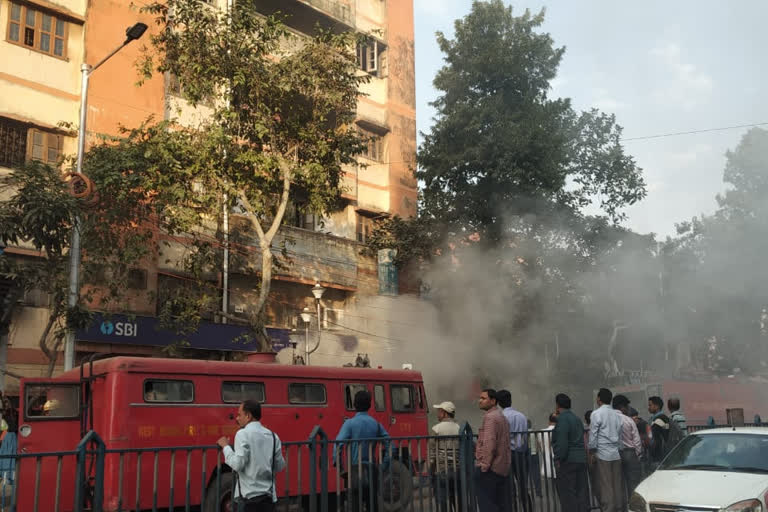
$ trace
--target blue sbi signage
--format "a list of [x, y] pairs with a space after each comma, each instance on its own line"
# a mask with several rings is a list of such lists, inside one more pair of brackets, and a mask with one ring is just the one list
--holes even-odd
[[138, 324], [134, 322], [113, 322], [109, 320], [103, 320], [100, 325], [100, 330], [103, 335], [108, 336], [114, 335], [116, 336], [137, 337], [138, 331]]
[[[187, 348], [230, 351], [258, 351], [258, 344], [252, 336], [249, 327], [200, 321], [196, 331], [182, 336], [173, 331], [160, 328], [158, 320], [154, 317], [118, 315], [107, 316], [97, 313], [88, 329], [81, 329], [76, 332], [77, 341], [116, 344], [125, 344], [151, 346], [165, 346], [184, 341]], [[273, 349], [277, 351], [288, 346], [290, 330], [267, 328], [267, 332], [272, 340]]]

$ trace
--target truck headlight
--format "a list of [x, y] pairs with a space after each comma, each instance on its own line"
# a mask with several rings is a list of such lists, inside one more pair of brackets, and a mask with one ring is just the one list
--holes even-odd
[[762, 512], [763, 508], [761, 502], [756, 499], [750, 499], [735, 503], [727, 507], [724, 512]]
[[647, 503], [643, 496], [636, 492], [633, 492], [630, 498], [629, 503], [629, 510], [632, 512], [647, 512]]

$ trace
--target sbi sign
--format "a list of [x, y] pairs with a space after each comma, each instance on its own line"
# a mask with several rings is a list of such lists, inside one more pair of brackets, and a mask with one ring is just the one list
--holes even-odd
[[117, 322], [113, 324], [111, 321], [102, 321], [100, 328], [101, 333], [105, 335], [112, 335], [128, 337], [137, 337], [138, 327], [137, 323], [121, 322]]

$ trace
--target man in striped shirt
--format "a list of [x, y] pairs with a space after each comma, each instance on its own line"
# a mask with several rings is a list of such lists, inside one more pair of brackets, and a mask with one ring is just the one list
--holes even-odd
[[633, 420], [628, 416], [630, 400], [624, 395], [617, 395], [613, 397], [612, 405], [622, 423], [620, 438], [621, 443], [619, 451], [626, 494], [625, 499], [628, 501], [632, 493], [642, 479], [640, 461], [639, 457], [642, 453], [642, 445], [637, 426]]
[[508, 510], [509, 492], [507, 484], [511, 460], [511, 451], [509, 426], [505, 418], [497, 406], [497, 398], [495, 389], [484, 389], [481, 393], [479, 399], [479, 406], [485, 413], [478, 434], [478, 439], [475, 451], [475, 482], [478, 508], [480, 512], [496, 512]]

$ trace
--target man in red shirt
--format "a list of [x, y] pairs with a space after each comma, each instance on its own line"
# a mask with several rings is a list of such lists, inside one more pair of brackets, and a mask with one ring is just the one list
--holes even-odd
[[510, 501], [508, 485], [511, 456], [510, 433], [508, 423], [497, 406], [496, 391], [492, 389], [484, 389], [481, 393], [479, 399], [479, 406], [485, 413], [478, 434], [478, 439], [475, 451], [475, 485], [479, 512], [497, 512], [507, 510]]

